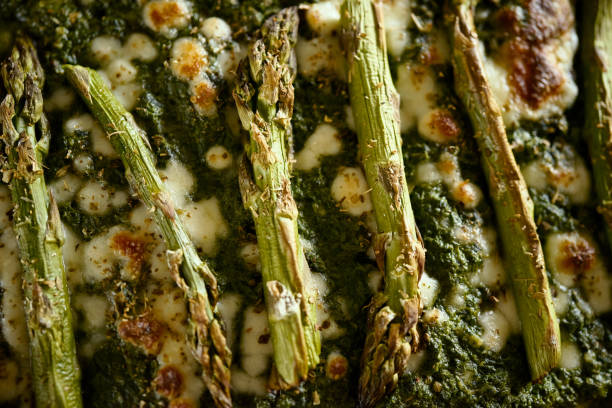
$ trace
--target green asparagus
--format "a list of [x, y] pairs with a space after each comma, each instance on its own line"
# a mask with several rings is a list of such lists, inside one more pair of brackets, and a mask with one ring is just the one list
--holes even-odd
[[43, 171], [43, 159], [48, 151], [50, 135], [47, 120], [42, 110], [43, 105], [42, 92], [44, 73], [32, 43], [26, 37], [18, 37], [10, 55], [2, 65], [2, 73], [4, 97], [0, 106], [0, 119], [4, 152], [1, 159], [4, 182], [9, 183], [14, 209], [13, 214], [14, 230], [17, 237], [23, 272], [23, 284], [27, 327], [30, 340], [30, 356], [36, 405], [40, 407], [81, 407], [80, 370], [78, 365], [68, 287], [63, 264], [62, 249], [64, 236], [57, 206], [51, 193], [47, 191]]
[[604, 218], [608, 243], [612, 251], [612, 92], [612, 74], [609, 64], [609, 60], [612, 56], [612, 1], [606, 0], [595, 0], [582, 3], [584, 20], [583, 25], [582, 54], [584, 70], [585, 88], [585, 123], [584, 134], [589, 146], [594, 175], [595, 187], [599, 201], [598, 210]]
[[227, 345], [222, 321], [217, 312], [216, 305], [218, 294], [216, 279], [208, 265], [200, 258], [175, 209], [168, 191], [161, 179], [154, 162], [154, 157], [146, 135], [136, 124], [132, 115], [124, 109], [96, 71], [85, 67], [66, 65], [64, 69], [69, 80], [101, 124], [109, 138], [112, 145], [122, 159], [130, 185], [145, 205], [152, 210], [153, 217], [166, 243], [168, 260], [174, 280], [183, 291], [188, 304], [190, 324], [190, 344], [195, 357], [202, 367], [202, 377], [217, 406], [222, 407], [231, 407], [230, 376], [231, 352]]
[[298, 16], [296, 7], [285, 9], [268, 19], [261, 28], [259, 38], [251, 45], [248, 55], [241, 63], [238, 69], [238, 81], [233, 93], [242, 126], [250, 135], [246, 148], [248, 159], [243, 161], [239, 175], [241, 192], [245, 206], [252, 214], [255, 224], [261, 261], [265, 297], [274, 351], [274, 369], [272, 386], [286, 388], [297, 386], [307, 376], [309, 369], [319, 364], [320, 336], [316, 326], [315, 309], [316, 296], [311, 283], [311, 275], [298, 234], [298, 211], [291, 191], [289, 149], [288, 143], [291, 136], [291, 118], [293, 111], [293, 82], [295, 75], [295, 57], [293, 48], [297, 40]]
[[537, 381], [560, 363], [560, 340], [559, 323], [555, 313], [545, 267], [543, 253], [533, 216], [533, 205], [524, 180], [517, 165], [507, 138], [500, 110], [492, 94], [486, 77], [478, 44], [478, 38], [474, 27], [472, 6], [469, 0], [453, 2], [451, 32], [453, 51], [452, 57], [456, 90], [468, 113], [475, 131], [474, 135], [481, 153], [481, 162], [487, 179], [501, 237], [507, 269], [522, 326], [523, 337], [532, 378]]
[[345, 0], [342, 9], [342, 37], [347, 56], [350, 99], [358, 137], [360, 153], [371, 192], [378, 232], [374, 241], [375, 254], [380, 268], [384, 273], [385, 281], [384, 293], [377, 294], [369, 306], [368, 330], [362, 358], [362, 371], [359, 383], [359, 399], [361, 407], [373, 407], [385, 394], [396, 386], [400, 374], [404, 371], [411, 352], [416, 350], [420, 339], [416, 327], [422, 308], [418, 290], [418, 283], [424, 269], [425, 251], [413, 216], [403, 163], [399, 122], [399, 96], [394, 88], [387, 58], [381, 1], [363, 0]]

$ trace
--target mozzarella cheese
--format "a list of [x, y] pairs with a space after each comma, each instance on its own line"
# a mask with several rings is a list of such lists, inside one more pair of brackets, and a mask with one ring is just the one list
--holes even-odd
[[330, 35], [339, 29], [340, 25], [340, 2], [333, 0], [331, 1], [323, 1], [310, 5], [306, 12], [306, 21], [312, 30], [319, 35]]
[[101, 329], [103, 328], [106, 322], [106, 317], [109, 310], [109, 305], [106, 298], [100, 295], [93, 295], [81, 293], [74, 295], [72, 305], [82, 314], [82, 318], [79, 323], [82, 328], [87, 331], [91, 331]]
[[481, 337], [484, 347], [494, 352], [500, 352], [504, 347], [508, 338], [511, 333], [511, 329], [509, 323], [501, 312], [497, 310], [489, 310], [479, 315], [478, 319], [483, 331]]
[[434, 103], [434, 99], [438, 91], [433, 72], [429, 69], [423, 66], [406, 63], [398, 66], [398, 76], [396, 84], [396, 88], [400, 96], [400, 119], [401, 131], [404, 132], [416, 125], [420, 119], [426, 115], [432, 108]]
[[383, 7], [384, 23], [387, 47], [391, 55], [395, 57], [400, 57], [408, 44], [410, 39], [408, 29], [412, 20], [411, 7], [411, 1], [405, 0], [389, 0], [382, 3]]
[[594, 312], [600, 314], [612, 310], [612, 279], [606, 268], [597, 245], [591, 236], [585, 232], [568, 232], [564, 233], [551, 233], [546, 237], [545, 252], [548, 266], [552, 271], [556, 280], [566, 287], [581, 287], [586, 298]]
[[232, 368], [231, 375], [231, 385], [232, 389], [239, 393], [241, 393], [262, 396], [266, 394], [267, 388], [265, 376], [251, 376], [244, 371], [237, 368]]
[[57, 203], [61, 204], [68, 202], [72, 200], [76, 193], [81, 187], [82, 183], [82, 179], [71, 173], [68, 173], [63, 176], [55, 180], [49, 184], [49, 188], [55, 199]]
[[251, 269], [259, 271], [261, 270], [261, 265], [259, 253], [257, 244], [253, 243], [249, 243], [242, 246], [239, 253], [248, 267]]
[[307, 139], [303, 148], [296, 156], [296, 169], [308, 171], [319, 166], [321, 156], [334, 155], [339, 154], [342, 148], [342, 143], [337, 129], [329, 124], [319, 124], [311, 136]]
[[75, 95], [73, 91], [68, 88], [60, 87], [53, 91], [50, 97], [44, 99], [44, 106], [45, 110], [49, 112], [58, 110], [61, 111], [65, 111], [69, 109], [73, 104], [75, 99]]
[[232, 163], [232, 157], [225, 147], [217, 145], [210, 148], [206, 153], [205, 158], [208, 166], [215, 170], [222, 170], [228, 168]]
[[343, 210], [354, 216], [360, 216], [367, 212], [372, 210], [372, 205], [369, 188], [363, 172], [359, 168], [353, 167], [343, 167], [338, 173], [331, 186], [331, 193], [334, 200], [340, 203]]
[[196, 246], [200, 248], [206, 255], [214, 255], [216, 248], [216, 242], [218, 238], [223, 238], [228, 235], [229, 229], [225, 220], [222, 215], [217, 198], [213, 198], [201, 200], [200, 201], [186, 204], [179, 213], [180, 217], [184, 224], [186, 229]]
[[242, 300], [241, 296], [239, 294], [231, 293], [224, 293], [219, 299], [217, 303], [218, 310], [224, 323], [227, 342], [230, 349], [234, 341], [235, 334], [234, 331], [234, 324], [236, 316], [241, 306]]
[[[509, 81], [508, 64], [512, 61], [505, 61], [494, 56], [485, 56], [484, 61], [485, 70], [491, 90], [502, 112], [506, 126], [515, 126], [520, 119], [537, 120], [561, 114], [574, 103], [578, 93], [578, 89], [573, 77], [573, 60], [578, 44], [578, 36], [573, 28], [560, 37], [551, 42], [544, 48], [543, 57], [552, 63], [562, 78], [562, 84], [560, 90], [546, 100], [536, 109], [531, 107], [515, 94]], [[480, 51], [484, 56], [484, 45]]]
[[111, 158], [116, 158], [118, 156], [100, 125], [90, 114], [83, 114], [71, 118], [66, 121], [64, 125], [64, 128], [67, 134], [72, 135], [77, 131], [89, 132], [90, 138], [92, 145], [92, 151], [97, 154]]
[[87, 214], [96, 215], [105, 215], [112, 207], [111, 197], [112, 193], [108, 187], [95, 180], [90, 180], [80, 189], [77, 195], [76, 200], [81, 210]]
[[267, 369], [270, 363], [270, 358], [273, 352], [268, 323], [268, 317], [264, 308], [260, 307], [248, 306], [244, 312], [244, 322], [242, 330], [240, 350], [242, 357], [241, 365], [244, 372], [253, 377], [263, 374]]
[[561, 359], [559, 365], [562, 368], [571, 370], [580, 368], [581, 366], [582, 355], [579, 348], [574, 343], [567, 341], [563, 341], [561, 347]]
[[147, 2], [143, 8], [143, 21], [150, 29], [172, 39], [177, 35], [178, 30], [186, 26], [191, 18], [191, 7], [189, 3], [183, 0], [155, 0]]
[[299, 73], [306, 76], [314, 76], [321, 72], [334, 75], [341, 79], [345, 77], [345, 64], [343, 55], [337, 37], [324, 36], [322, 37], [316, 37], [309, 40], [302, 37], [299, 38], [295, 48], [297, 59]]
[[204, 20], [201, 27], [201, 32], [209, 39], [219, 41], [226, 41], [231, 40], [232, 33], [231, 28], [223, 19], [216, 17], [211, 17]]
[[326, 296], [328, 295], [329, 291], [325, 277], [319, 273], [312, 273], [311, 280], [316, 294], [314, 302], [316, 306], [317, 327], [320, 329], [322, 340], [330, 339], [334, 339], [342, 336], [345, 332], [331, 316], [329, 306], [326, 301]]
[[581, 158], [573, 151], [573, 155], [566, 160], [561, 161], [554, 166], [543, 160], [537, 160], [528, 164], [521, 169], [523, 175], [528, 186], [540, 190], [544, 190], [547, 186], [552, 186], [559, 192], [567, 196], [573, 204], [583, 205], [590, 199], [591, 185], [591, 177], [582, 158]]
[[419, 291], [422, 303], [424, 308], [429, 308], [434, 304], [438, 294], [440, 287], [439, 282], [435, 279], [431, 277], [424, 271], [419, 282]]

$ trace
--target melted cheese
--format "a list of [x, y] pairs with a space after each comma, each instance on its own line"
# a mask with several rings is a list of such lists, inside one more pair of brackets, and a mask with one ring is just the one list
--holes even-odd
[[201, 27], [201, 32], [209, 39], [219, 41], [227, 41], [231, 40], [232, 31], [230, 26], [223, 19], [216, 17], [211, 17], [204, 20]]
[[154, 43], [147, 35], [139, 33], [133, 33], [127, 39], [122, 50], [125, 57], [129, 60], [136, 59], [145, 62], [152, 62], [158, 55], [157, 49]]
[[251, 269], [259, 271], [261, 270], [261, 265], [258, 247], [256, 243], [248, 243], [243, 246], [240, 250], [240, 255], [243, 259], [247, 266]]
[[67, 134], [72, 135], [77, 131], [89, 132], [92, 145], [92, 151], [103, 156], [114, 158], [118, 157], [107, 136], [97, 121], [89, 114], [83, 114], [71, 118], [65, 122], [64, 127]]
[[419, 282], [419, 291], [422, 303], [424, 308], [427, 308], [433, 306], [440, 288], [439, 282], [435, 279], [431, 277], [424, 271]]
[[[27, 356], [28, 350], [28, 339], [25, 322], [25, 315], [23, 299], [21, 270], [16, 237], [13, 232], [13, 229], [8, 226], [0, 232], [0, 285], [4, 291], [2, 298], [2, 312], [1, 316], [2, 322], [1, 327], [3, 336], [7, 343], [23, 358]], [[0, 186], [0, 202], [5, 202], [8, 198], [8, 191], [4, 186]]]
[[91, 331], [103, 328], [106, 322], [106, 317], [109, 310], [109, 305], [106, 298], [100, 295], [92, 295], [80, 293], [73, 297], [72, 306], [82, 314], [82, 318], [79, 323], [82, 328], [87, 331]]
[[308, 40], [300, 37], [295, 48], [297, 59], [299, 73], [306, 76], [314, 76], [321, 72], [328, 74], [333, 74], [340, 78], [345, 78], [345, 64], [343, 55], [339, 45], [338, 39], [335, 37], [323, 36], [325, 37], [318, 37]]
[[369, 188], [363, 172], [359, 168], [353, 167], [343, 167], [338, 173], [331, 186], [331, 193], [334, 200], [340, 203], [342, 208], [351, 215], [356, 216], [360, 216], [367, 212], [372, 210], [372, 205]]
[[68, 173], [63, 176], [55, 180], [49, 184], [49, 188], [54, 197], [59, 204], [71, 201], [75, 195], [77, 191], [81, 188], [82, 183], [82, 179], [71, 173]]
[[329, 35], [336, 31], [340, 28], [340, 2], [332, 0], [333, 1], [324, 1], [313, 4], [307, 9], [306, 16], [306, 20], [310, 28], [319, 35]]
[[435, 96], [438, 91], [433, 73], [430, 69], [422, 66], [418, 66], [407, 63], [398, 66], [398, 78], [396, 84], [397, 91], [400, 95], [400, 119], [401, 131], [405, 132], [417, 124], [421, 118], [425, 116], [430, 111], [433, 106]]
[[66, 274], [68, 283], [70, 288], [73, 288], [78, 285], [83, 283], [83, 276], [81, 272], [82, 256], [82, 240], [65, 224], [63, 224], [64, 240], [64, 244], [62, 247], [62, 251]]
[[142, 87], [137, 80], [138, 70], [131, 61], [138, 60], [145, 62], [152, 62], [157, 57], [157, 50], [153, 42], [145, 34], [135, 33], [128, 37], [123, 47], [117, 38], [106, 36], [101, 36], [94, 39], [91, 44], [91, 50], [94, 57], [100, 64], [102, 68], [98, 72], [122, 105], [128, 110], [133, 109], [142, 91]]
[[[560, 91], [546, 100], [536, 109], [531, 107], [515, 94], [509, 81], [509, 74], [507, 66], [510, 61], [504, 61], [494, 56], [490, 57], [485, 56], [484, 61], [485, 70], [491, 90], [502, 112], [506, 126], [514, 126], [520, 119], [537, 120], [561, 114], [574, 103], [578, 93], [578, 89], [573, 77], [573, 60], [578, 44], [578, 36], [573, 28], [547, 45], [542, 56], [555, 66], [555, 68], [562, 77], [562, 83]], [[484, 55], [484, 46], [480, 50]]]
[[206, 153], [205, 158], [208, 166], [215, 170], [222, 170], [228, 168], [232, 163], [232, 157], [225, 147], [217, 145], [210, 148]]
[[480, 324], [483, 330], [483, 333], [481, 337], [484, 347], [494, 352], [500, 352], [504, 347], [509, 336], [510, 336], [511, 330], [509, 323], [501, 312], [496, 310], [491, 310], [480, 314], [478, 318]]
[[187, 204], [183, 207], [183, 211], [179, 212], [186, 229], [196, 246], [200, 248], [205, 254], [210, 255], [214, 254], [216, 250], [216, 242], [218, 238], [223, 238], [227, 236], [229, 231], [227, 224], [221, 212], [219, 205], [219, 201], [215, 198], [210, 198]]
[[75, 100], [75, 94], [70, 88], [61, 87], [54, 90], [50, 97], [44, 99], [44, 106], [45, 110], [50, 112], [58, 110], [61, 111], [65, 111], [69, 109], [73, 104]]
[[560, 162], [555, 166], [542, 160], [533, 161], [521, 169], [523, 175], [528, 186], [540, 190], [544, 190], [547, 186], [552, 186], [559, 192], [567, 196], [573, 204], [584, 204], [590, 199], [591, 185], [591, 177], [582, 158], [581, 159], [574, 151], [569, 158]]
[[571, 370], [580, 368], [581, 366], [582, 355], [579, 348], [573, 343], [568, 341], [563, 341], [561, 347], [561, 359], [559, 365], [562, 368]]
[[154, 0], [147, 3], [143, 8], [143, 22], [152, 30], [170, 38], [175, 37], [179, 29], [184, 27], [188, 24], [191, 17], [191, 7], [189, 3], [183, 0]]
[[586, 298], [594, 312], [600, 314], [612, 310], [612, 279], [606, 268], [597, 245], [591, 236], [584, 232], [573, 232], [569, 233], [552, 233], [546, 238], [545, 253], [548, 267], [552, 270], [555, 279], [566, 287], [581, 287]]
[[339, 154], [342, 148], [342, 143], [337, 129], [329, 124], [319, 124], [316, 128], [312, 135], [307, 139], [303, 148], [296, 156], [296, 168], [300, 170], [310, 170], [319, 166], [321, 156], [334, 155]]
[[267, 369], [270, 363], [270, 357], [273, 351], [268, 324], [268, 319], [267, 314], [263, 307], [259, 308], [248, 306], [244, 312], [244, 322], [242, 330], [240, 349], [242, 357], [241, 365], [244, 371], [250, 376], [255, 377], [264, 373]]
[[410, 39], [408, 31], [412, 16], [411, 11], [411, 2], [407, 0], [388, 0], [383, 3], [384, 23], [387, 47], [391, 55], [395, 57], [400, 57], [408, 44]]
[[89, 180], [78, 192], [76, 200], [81, 210], [87, 214], [96, 215], [104, 215], [112, 208], [111, 197], [112, 194], [108, 187], [97, 181]]
[[241, 306], [242, 300], [241, 296], [239, 294], [231, 293], [224, 293], [217, 302], [217, 307], [225, 326], [226, 339], [227, 339], [230, 349], [235, 340], [234, 325], [236, 316]]
[[234, 391], [241, 393], [261, 396], [265, 395], [267, 390], [266, 379], [262, 376], [259, 377], [255, 376], [251, 376], [241, 369], [236, 368], [232, 368], [231, 375], [231, 386]]
[[324, 276], [319, 273], [313, 273], [311, 276], [311, 281], [317, 294], [315, 297], [317, 325], [321, 333], [323, 340], [334, 339], [342, 336], [345, 332], [331, 316], [330, 308], [326, 301], [326, 296], [330, 293]]

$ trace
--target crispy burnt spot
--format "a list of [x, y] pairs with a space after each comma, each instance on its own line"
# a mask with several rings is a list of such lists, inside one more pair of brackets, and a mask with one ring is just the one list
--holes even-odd
[[588, 271], [592, 268], [595, 260], [595, 249], [585, 240], [580, 240], [576, 242], [572, 241], [564, 242], [561, 247], [561, 252], [563, 257], [561, 260], [561, 264], [565, 270], [570, 271], [574, 274], [576, 281], [580, 280], [584, 275]]
[[181, 27], [185, 25], [188, 21], [189, 15], [189, 11], [186, 5], [183, 1], [155, 0], [146, 4], [144, 10], [145, 21], [150, 27], [156, 31], [162, 31], [170, 28]]
[[193, 90], [193, 94], [190, 98], [190, 100], [198, 111], [199, 112], [206, 115], [216, 112], [216, 101], [218, 96], [218, 92], [215, 86], [211, 83], [207, 81], [203, 81], [194, 85]]
[[338, 353], [331, 353], [328, 359], [326, 366], [326, 373], [327, 377], [334, 381], [341, 379], [346, 375], [348, 368], [348, 360], [342, 355]]
[[153, 318], [150, 313], [145, 313], [133, 319], [125, 319], [120, 322], [118, 326], [118, 334], [122, 339], [142, 348], [149, 354], [157, 354], [161, 347], [161, 340], [164, 329], [163, 324]]
[[179, 368], [173, 365], [166, 365], [159, 369], [153, 383], [157, 393], [169, 399], [175, 398], [181, 394], [185, 386], [184, 378]]
[[567, 0], [556, 1], [550, 0], [528, 0], [523, 2], [523, 10], [513, 6], [501, 9], [496, 16], [497, 25], [506, 39], [500, 50], [505, 60], [509, 62], [510, 68], [509, 81], [515, 94], [519, 97], [533, 109], [538, 109], [544, 101], [559, 93], [564, 83], [564, 76], [548, 55], [547, 49], [553, 40], [557, 40], [573, 26], [574, 21], [571, 6]]
[[150, 251], [151, 242], [147, 239], [143, 237], [137, 236], [127, 231], [120, 231], [111, 238], [111, 248], [117, 251], [122, 255], [129, 259], [127, 267], [130, 272], [135, 275], [139, 274], [146, 259]]

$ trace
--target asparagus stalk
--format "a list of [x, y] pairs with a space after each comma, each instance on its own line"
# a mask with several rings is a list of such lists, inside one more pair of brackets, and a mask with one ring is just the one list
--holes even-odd
[[44, 82], [44, 74], [31, 41], [24, 37], [18, 37], [10, 55], [2, 65], [2, 75], [5, 96], [0, 106], [0, 122], [2, 126], [2, 139], [5, 150], [2, 159], [3, 181], [9, 183], [14, 209], [13, 214], [14, 230], [17, 237], [23, 271], [26, 319], [29, 337], [33, 380], [37, 407], [81, 407], [80, 374], [76, 351], [68, 288], [63, 264], [62, 249], [64, 237], [58, 210], [52, 195], [47, 192], [43, 170], [43, 159], [48, 150], [50, 135], [47, 120], [42, 110], [43, 103], [41, 90]]
[[501, 237], [506, 264], [522, 326], [523, 337], [532, 378], [537, 381], [560, 363], [560, 339], [559, 324], [552, 302], [541, 245], [533, 217], [533, 206], [524, 180], [517, 165], [507, 138], [500, 110], [495, 101], [488, 84], [478, 46], [478, 38], [473, 22], [473, 12], [469, 0], [458, 0], [453, 4], [452, 35], [453, 53], [452, 57], [456, 90], [466, 108], [475, 131], [475, 137], [481, 153], [481, 161], [487, 179]]
[[189, 339], [193, 354], [202, 367], [202, 377], [215, 402], [218, 407], [231, 407], [230, 384], [230, 376], [231, 352], [227, 345], [222, 322], [215, 308], [218, 296], [216, 279], [208, 265], [200, 258], [173, 205], [172, 200], [155, 167], [154, 158], [145, 133], [138, 127], [130, 113], [126, 111], [113, 95], [98, 73], [91, 69], [79, 66], [65, 65], [64, 69], [68, 78], [105, 130], [114, 148], [118, 153], [126, 169], [126, 174], [129, 183], [144, 204], [152, 211], [153, 217], [166, 243], [168, 260], [173, 276], [177, 284], [184, 292], [188, 304], [190, 325]]
[[599, 201], [598, 210], [604, 218], [608, 243], [612, 251], [612, 118], [610, 114], [612, 110], [612, 74], [609, 60], [612, 56], [612, 1], [604, 0], [594, 0], [587, 2], [583, 2], [583, 21], [582, 54], [585, 83], [585, 123], [584, 134], [589, 147], [593, 167], [595, 186]]
[[265, 297], [274, 351], [275, 371], [271, 385], [285, 388], [296, 386], [305, 379], [310, 368], [319, 364], [320, 336], [316, 326], [314, 292], [311, 287], [311, 276], [298, 233], [298, 211], [291, 192], [290, 167], [288, 150], [291, 133], [291, 118], [293, 110], [293, 81], [296, 73], [294, 47], [297, 40], [298, 16], [296, 6], [281, 11], [267, 20], [260, 30], [259, 37], [251, 46], [248, 55], [241, 63], [238, 69], [238, 80], [233, 93], [242, 126], [250, 135], [246, 148], [248, 160], [244, 160], [240, 169], [239, 179], [244, 205], [251, 212], [255, 224], [261, 261]]
[[359, 383], [359, 402], [362, 407], [373, 407], [385, 394], [396, 386], [400, 374], [405, 370], [408, 359], [420, 342], [416, 327], [422, 309], [418, 289], [418, 283], [424, 269], [425, 252], [412, 211], [402, 155], [399, 121], [399, 96], [394, 88], [387, 58], [381, 0], [345, 0], [342, 9], [342, 35], [349, 65], [348, 77], [350, 98], [356, 124], [360, 153], [371, 192], [378, 232], [374, 241], [375, 252], [380, 269], [384, 272], [385, 282], [384, 293], [376, 295], [369, 307], [368, 330], [362, 358], [362, 371]]

